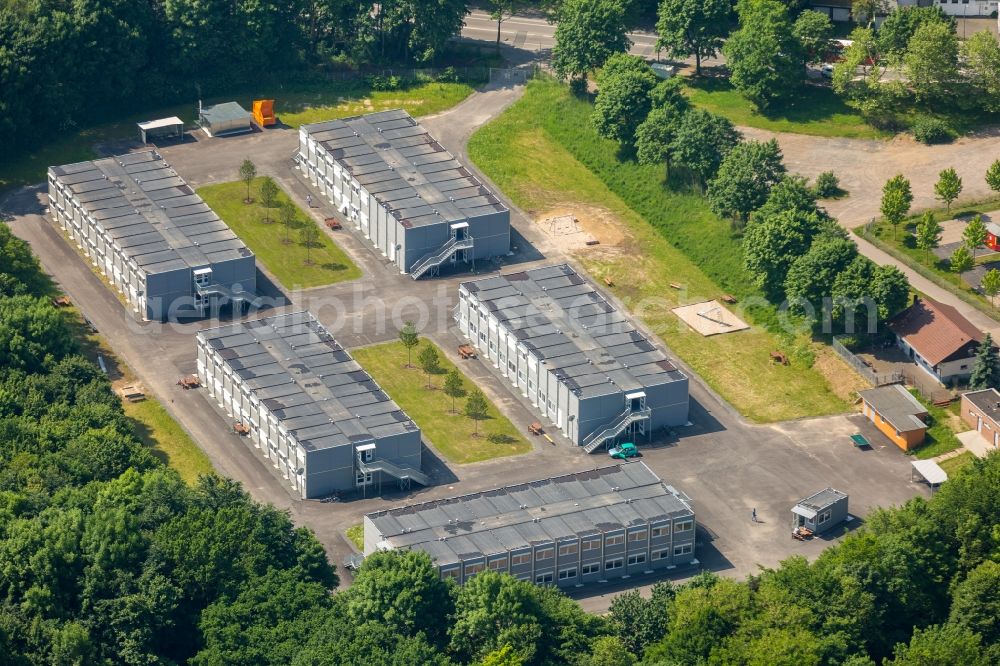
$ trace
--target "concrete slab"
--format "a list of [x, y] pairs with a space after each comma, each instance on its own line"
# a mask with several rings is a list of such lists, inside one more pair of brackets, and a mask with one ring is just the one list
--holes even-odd
[[961, 433], [957, 433], [956, 436], [962, 444], [965, 449], [980, 458], [984, 458], [989, 454], [997, 450], [988, 442], [975, 430], [971, 430]]
[[694, 330], [704, 336], [709, 336], [737, 332], [751, 327], [715, 300], [703, 302], [674, 308], [672, 312]]

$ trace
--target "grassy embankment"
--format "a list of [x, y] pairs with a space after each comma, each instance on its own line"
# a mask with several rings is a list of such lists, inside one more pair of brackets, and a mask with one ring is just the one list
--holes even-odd
[[[362, 272], [322, 229], [310, 249], [299, 238], [301, 227], [317, 223], [295, 205], [295, 222], [289, 230], [278, 219], [279, 206], [293, 204], [285, 191], [280, 191], [276, 206], [268, 211], [259, 203], [259, 187], [262, 179], [258, 178], [251, 187], [251, 193], [255, 200], [250, 204], [245, 204], [246, 186], [240, 181], [202, 187], [196, 191], [255, 254], [259, 262], [287, 289], [315, 287], [358, 278]], [[267, 212], [270, 221], [265, 221]]]
[[[403, 108], [415, 116], [435, 114], [453, 106], [467, 97], [474, 90], [469, 83], [420, 83], [394, 91], [374, 91], [361, 80], [348, 82], [294, 83], [260, 89], [249, 90], [216, 99], [205, 99], [205, 104], [236, 100], [249, 111], [252, 99], [262, 97], [275, 97], [276, 114], [282, 122], [294, 128], [304, 124], [393, 108]], [[178, 116], [192, 129], [196, 120], [197, 100], [193, 98], [186, 104], [152, 109], [117, 120], [87, 128], [0, 163], [0, 196], [7, 189], [44, 181], [47, 166], [79, 162], [97, 157], [95, 145], [133, 139], [138, 135], [134, 123], [152, 118]]]
[[767, 130], [828, 137], [838, 137], [860, 139], [876, 139], [890, 137], [891, 133], [876, 129], [866, 122], [860, 113], [848, 106], [828, 87], [806, 86], [798, 98], [764, 114], [734, 89], [727, 79], [720, 78], [685, 79], [685, 90], [694, 105], [730, 119], [734, 124]]
[[[352, 355], [415, 422], [420, 427], [424, 437], [450, 462], [460, 464], [477, 462], [495, 458], [522, 454], [531, 450], [531, 444], [524, 439], [510, 421], [488, 400], [488, 416], [478, 423], [478, 436], [475, 435], [477, 425], [462, 413], [464, 399], [460, 398], [455, 401], [456, 412], [452, 413], [452, 401], [441, 389], [446, 374], [457, 368], [439, 350], [440, 372], [431, 377], [432, 390], [427, 388], [427, 376], [417, 365], [418, 354], [422, 346], [434, 344], [425, 339], [412, 351], [413, 367], [407, 368], [407, 352], [399, 341], [352, 350]], [[470, 391], [476, 384], [462, 373], [465, 390]], [[495, 433], [505, 440], [501, 443], [490, 442], [486, 437]]]
[[927, 430], [925, 443], [915, 450], [914, 454], [917, 459], [930, 459], [951, 451], [962, 446], [955, 434], [952, 423], [960, 422], [959, 417], [947, 408], [939, 407], [927, 402], [915, 389], [910, 389], [911, 394], [928, 410], [930, 424]]
[[[664, 186], [663, 168], [619, 161], [615, 144], [597, 137], [589, 120], [592, 104], [571, 96], [565, 87], [551, 80], [533, 80], [524, 97], [499, 118], [475, 133], [468, 147], [471, 158], [519, 206], [538, 219], [553, 209], [569, 209], [613, 219], [625, 238], [617, 247], [600, 246], [576, 253], [576, 257], [596, 278], [610, 277], [615, 284], [613, 292], [712, 387], [752, 421], [766, 422], [847, 411], [849, 393], [862, 382], [826, 345], [814, 343], [809, 333], [780, 333], [775, 308], [761, 302], [742, 267], [741, 244], [728, 223], [714, 216], [701, 195]], [[732, 294], [746, 304], [755, 299], [759, 304], [735, 307], [755, 327], [748, 331], [705, 338], [687, 328], [669, 310], [680, 302], [691, 303], [724, 295]], [[774, 365], [768, 354], [781, 349], [791, 358], [791, 366]], [[681, 292], [670, 287], [671, 282], [684, 286]]]
[[[175, 470], [187, 484], [194, 484], [199, 476], [209, 474], [214, 470], [207, 456], [187, 433], [170, 415], [156, 397], [148, 394], [144, 401], [136, 403], [122, 402], [124, 413], [131, 422], [138, 438], [149, 447], [154, 455]], [[84, 322], [82, 314], [74, 307], [63, 312], [68, 317], [82, 354], [96, 364], [100, 355], [114, 387], [135, 384], [137, 380], [132, 369], [114, 354], [103, 338]]]
[[[915, 228], [923, 212], [908, 218], [894, 230], [891, 225], [880, 219], [875, 224], [856, 227], [853, 232], [906, 264], [919, 274], [951, 292], [990, 316], [997, 318], [997, 310], [988, 299], [976, 291], [958, 275], [950, 270], [948, 262], [939, 258], [932, 252], [926, 252], [916, 247]], [[957, 205], [949, 211], [942, 207], [931, 211], [938, 222], [967, 217], [1000, 209], [1000, 196]], [[977, 264], [987, 258], [985, 251], [979, 250]], [[989, 258], [996, 260], [996, 254], [990, 254]]]

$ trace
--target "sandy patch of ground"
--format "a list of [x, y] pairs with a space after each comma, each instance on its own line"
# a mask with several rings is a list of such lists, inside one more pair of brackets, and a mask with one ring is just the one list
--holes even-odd
[[[575, 203], [561, 205], [534, 216], [533, 221], [558, 249], [567, 253], [575, 253], [583, 251], [606, 252], [619, 250], [628, 238], [624, 230], [623, 225], [611, 211], [602, 207]], [[597, 241], [597, 244], [587, 245], [591, 241]]]
[[943, 245], [953, 243], [962, 242], [962, 234], [966, 226], [966, 220], [952, 219], [941, 223], [942, 231], [940, 244]]
[[675, 308], [671, 311], [690, 327], [704, 337], [735, 332], [748, 329], [749, 325], [744, 322], [738, 317], [715, 300], [711, 300]]
[[850, 369], [830, 348], [817, 345], [815, 350], [816, 356], [812, 367], [824, 376], [832, 392], [843, 400], [852, 401], [856, 398], [857, 391], [871, 388], [869, 384], [857, 373]]

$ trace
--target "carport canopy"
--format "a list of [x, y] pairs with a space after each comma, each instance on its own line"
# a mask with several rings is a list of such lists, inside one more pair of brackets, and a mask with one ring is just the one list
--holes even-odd
[[913, 471], [920, 475], [930, 486], [934, 487], [940, 485], [948, 479], [947, 473], [933, 460], [917, 460], [912, 462]]
[[143, 143], [148, 143], [148, 139], [166, 136], [182, 137], [184, 124], [182, 120], [177, 117], [164, 118], [136, 123], [140, 131], [140, 136]]

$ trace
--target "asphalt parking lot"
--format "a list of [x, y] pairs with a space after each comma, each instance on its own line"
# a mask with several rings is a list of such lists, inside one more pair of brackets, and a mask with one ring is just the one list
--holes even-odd
[[[337, 565], [351, 550], [342, 533], [368, 512], [413, 500], [422, 501], [572, 472], [610, 463], [604, 454], [587, 455], [557, 436], [555, 445], [527, 434], [527, 425], [536, 419], [522, 397], [511, 392], [481, 361], [457, 361], [455, 350], [458, 342], [451, 318], [459, 282], [470, 274], [415, 281], [388, 268], [383, 258], [348, 231], [328, 232], [364, 271], [361, 280], [285, 294], [272, 307], [311, 310], [347, 348], [396, 338], [397, 327], [410, 318], [472, 377], [534, 445], [533, 451], [521, 457], [448, 467], [429, 449], [426, 467], [437, 485], [401, 493], [387, 486], [381, 498], [327, 503], [295, 500], [270, 467], [258, 459], [244, 440], [232, 434], [228, 418], [200, 391], [184, 391], [175, 385], [177, 377], [195, 369], [194, 333], [211, 322], [166, 325], [136, 322], [43, 213], [44, 191], [27, 189], [8, 200], [14, 232], [29, 241], [45, 267], [119, 354], [206, 452], [219, 472], [242, 482], [255, 498], [287, 509], [295, 522], [312, 528]], [[797, 542], [790, 538], [791, 507], [795, 501], [829, 485], [851, 495], [851, 513], [863, 518], [873, 507], [899, 504], [928, 490], [909, 481], [909, 459], [891, 445], [864, 452], [854, 449], [847, 435], [866, 428], [860, 416], [840, 416], [761, 426], [747, 423], [681, 363], [691, 380], [692, 425], [679, 431], [679, 438], [642, 446], [643, 460], [667, 482], [692, 497], [699, 525], [698, 557], [703, 567], [739, 578], [794, 554], [817, 555], [830, 541]], [[273, 175], [303, 207], [308, 189], [290, 163], [298, 133], [285, 129], [183, 144], [160, 151], [192, 186], [236, 179], [239, 163], [249, 155], [261, 173]], [[515, 208], [511, 213], [519, 252], [511, 261], [526, 266], [569, 260], [549, 247]], [[603, 588], [583, 591], [585, 608], [601, 611], [609, 600]], [[480, 95], [466, 103], [476, 110], [495, 105]], [[310, 210], [318, 222], [335, 212], [322, 206]], [[464, 144], [452, 146], [445, 131], [438, 138], [459, 157]], [[755, 507], [762, 522], [753, 523], [749, 517]], [[427, 125], [440, 127], [448, 121], [440, 117]], [[632, 578], [631, 585], [644, 585], [642, 578]], [[451, 112], [462, 114], [464, 103]]]

